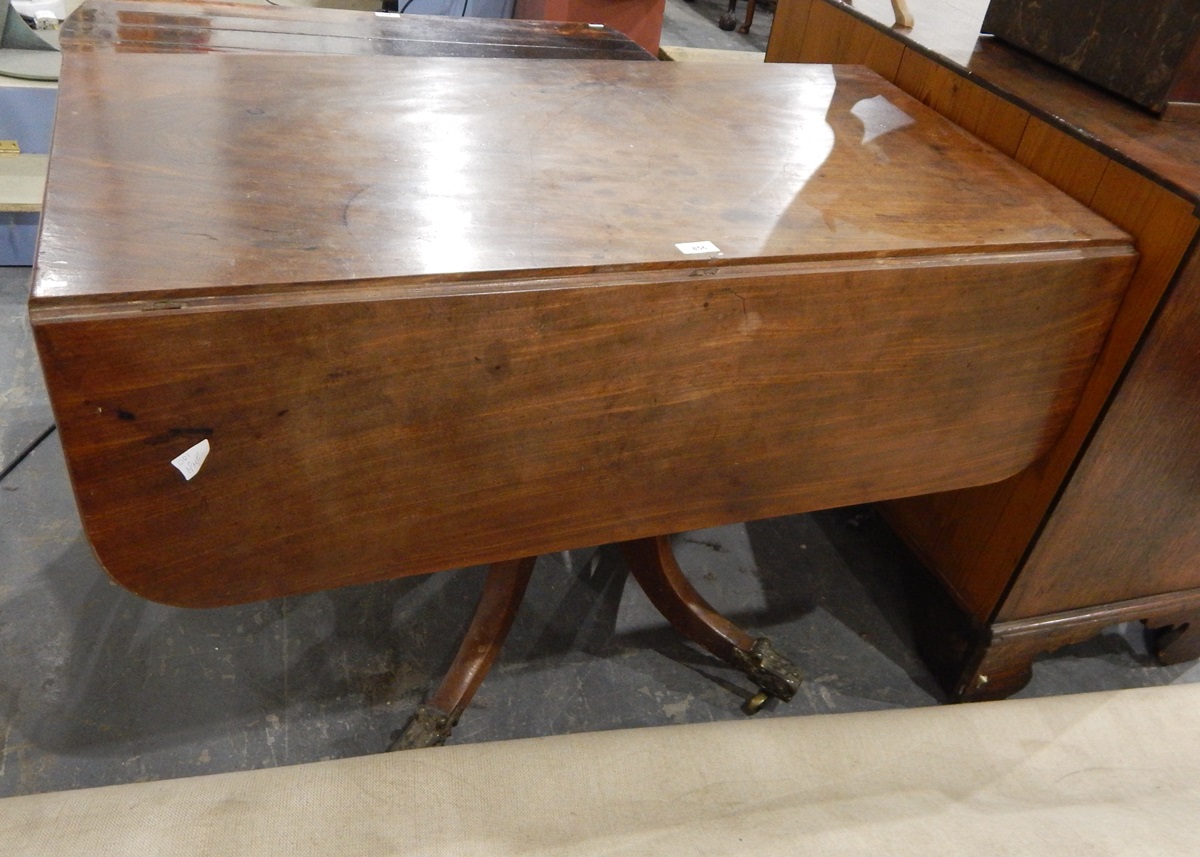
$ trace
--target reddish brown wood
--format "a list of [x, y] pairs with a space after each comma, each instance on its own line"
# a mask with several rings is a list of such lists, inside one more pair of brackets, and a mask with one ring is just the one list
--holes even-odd
[[[903, 52], [895, 79], [907, 91], [1021, 159], [1026, 165], [1133, 234], [1142, 258], [1095, 369], [1064, 432], [1038, 463], [999, 483], [887, 503], [888, 518], [935, 573], [956, 605], [957, 619], [931, 623], [927, 637], [944, 639], [923, 647], [956, 694], [979, 676], [964, 658], [988, 656], [980, 675], [989, 675], [990, 696], [1018, 687], [1035, 650], [1051, 648], [1054, 640], [1100, 630], [1092, 618], [1114, 604], [1140, 603], [1141, 619], [1171, 603], [1174, 594], [1195, 588], [1200, 514], [1189, 494], [1187, 475], [1200, 469], [1193, 385], [1200, 286], [1194, 242], [1200, 196], [1200, 125], [1187, 117], [1165, 122], [995, 41], [977, 37], [987, 2], [914, 1], [917, 24], [909, 34], [891, 31], [885, 0], [860, 0], [852, 7], [835, 0], [782, 0], [775, 20], [792, 22], [788, 32], [773, 32], [769, 60], [834, 61], [861, 56], [862, 46], [884, 39]], [[992, 640], [994, 630], [1014, 627], [1046, 635], [1045, 641], [1001, 635]]]
[[1197, 656], [1195, 637], [1186, 634], [1186, 623], [1164, 615], [1165, 605], [1145, 599], [1135, 602], [1110, 605], [1092, 610], [1082, 610], [1041, 617], [1036, 620], [1000, 623], [992, 627], [990, 640], [978, 647], [973, 658], [959, 676], [951, 695], [952, 699], [965, 702], [1003, 699], [1022, 689], [1031, 678], [1034, 659], [1040, 655], [1053, 652], [1065, 646], [1085, 642], [1103, 629], [1119, 622], [1141, 619], [1162, 631], [1155, 646], [1162, 663], [1177, 663]]
[[756, 0], [747, 0], [746, 10], [744, 19], [742, 23], [738, 28], [738, 32], [742, 34], [747, 34], [752, 26], [756, 9]]
[[749, 654], [756, 639], [717, 612], [695, 589], [687, 579], [675, 558], [669, 536], [660, 536], [624, 542], [620, 545], [633, 575], [654, 606], [680, 634], [697, 643], [721, 660], [730, 661], [736, 650]]
[[[860, 50], [869, 43], [876, 55], [887, 47], [931, 59], [934, 63], [959, 72], [960, 87], [975, 82], [1037, 116], [1053, 121], [1065, 134], [1084, 140], [1101, 152], [1157, 178], [1166, 187], [1194, 199], [1200, 184], [1200, 160], [1194, 156], [1200, 141], [1200, 123], [1189, 117], [1178, 122], [1164, 121], [1070, 75], [979, 33], [988, 0], [909, 0], [916, 20], [912, 30], [894, 30], [890, 0], [855, 0], [853, 5], [837, 0], [780, 0], [775, 18], [786, 25], [773, 27], [766, 57], [771, 62], [848, 62], [842, 51]], [[819, 28], [808, 19], [815, 15]]]
[[449, 736], [498, 657], [515, 618], [536, 561], [536, 556], [496, 563], [489, 568], [482, 593], [471, 622], [455, 658], [438, 687], [426, 700], [405, 730], [392, 744], [391, 751], [442, 745]]
[[767, 62], [834, 62], [866, 65], [889, 81], [895, 82], [898, 67], [905, 53], [904, 44], [895, 40], [888, 34], [867, 25], [846, 28], [838, 19], [844, 18], [838, 6], [812, 0], [785, 0], [777, 5], [766, 57]]
[[335, 9], [155, 0], [87, 0], [64, 24], [60, 36], [64, 50], [171, 53], [230, 52], [435, 56], [653, 60], [655, 56], [612, 27], [575, 23], [489, 19], [458, 19], [424, 15], [384, 16]]
[[587, 23], [598, 22], [627, 35], [652, 55], [657, 55], [663, 24], [665, 0], [516, 0], [513, 14], [514, 18], [541, 21], [571, 21]]
[[1194, 621], [1200, 613], [1200, 589], [1191, 589], [1001, 623], [980, 627], [964, 621], [963, 614], [946, 601], [944, 593], [931, 592], [917, 598], [914, 630], [920, 652], [953, 701], [980, 701], [1002, 699], [1020, 690], [1030, 679], [1035, 658], [1069, 645], [1085, 642], [1105, 628], [1124, 622], [1144, 621], [1150, 636], [1151, 648], [1163, 664], [1178, 663], [1198, 656]]
[[1080, 603], [1099, 604], [1195, 587], [1198, 579], [1197, 561], [1200, 556], [1200, 502], [1197, 498], [1197, 477], [1200, 473], [1200, 386], [1197, 382], [1200, 348], [1200, 258], [1193, 256], [1179, 277], [1161, 313], [1035, 547], [1004, 611], [1013, 620], [1061, 611]]
[[[149, 598], [190, 605], [228, 603], [998, 479], [1032, 462], [1062, 428], [1103, 338], [1133, 259], [1124, 235], [863, 69], [473, 60], [469, 77], [455, 60], [240, 55], [168, 56], [68, 52], [31, 312], [85, 525], [103, 563], [121, 583]], [[205, 437], [213, 449], [198, 477], [186, 482], [169, 461]], [[750, 141], [739, 117], [749, 91], [764, 112]], [[685, 256], [675, 243], [714, 240], [721, 257]], [[734, 171], [726, 159], [734, 141], [747, 156]], [[306, 86], [290, 86], [301, 63]]]
[[660, 536], [623, 542], [621, 546], [635, 578], [653, 604], [679, 633], [703, 647], [716, 657], [748, 675], [760, 691], [749, 697], [742, 709], [748, 714], [755, 714], [770, 697], [790, 702], [803, 679], [798, 668], [772, 647], [770, 640], [764, 637], [754, 638], [713, 609], [687, 579], [675, 558], [669, 536]]

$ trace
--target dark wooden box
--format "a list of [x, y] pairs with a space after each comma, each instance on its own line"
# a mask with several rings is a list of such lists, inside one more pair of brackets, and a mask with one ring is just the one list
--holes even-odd
[[982, 30], [1161, 114], [1172, 102], [1200, 102], [1200, 0], [991, 0]]

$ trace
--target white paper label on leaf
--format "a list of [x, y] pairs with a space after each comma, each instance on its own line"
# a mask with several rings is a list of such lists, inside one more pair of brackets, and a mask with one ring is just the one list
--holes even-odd
[[695, 242], [677, 243], [675, 246], [684, 254], [721, 253], [717, 246], [710, 241], [702, 241], [700, 242]]
[[179, 470], [186, 480], [190, 481], [199, 471], [208, 456], [210, 449], [210, 442], [205, 438], [172, 460], [171, 464]]

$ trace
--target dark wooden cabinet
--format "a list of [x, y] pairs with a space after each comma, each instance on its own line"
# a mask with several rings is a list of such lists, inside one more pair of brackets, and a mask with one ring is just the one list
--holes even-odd
[[1196, 380], [1200, 364], [1200, 266], [1195, 249], [1200, 178], [1200, 121], [1193, 114], [1162, 120], [993, 39], [978, 37], [987, 0], [909, 0], [917, 22], [912, 29], [894, 30], [887, 0], [781, 0], [767, 56], [770, 62], [862, 62], [1134, 235], [1142, 259], [1076, 412], [1044, 456], [1019, 474], [991, 485], [885, 503], [884, 513], [937, 580], [926, 606], [945, 602], [918, 623], [925, 654], [957, 699], [1007, 696], [1024, 685], [1035, 654], [1090, 637], [1108, 624], [1138, 619], [1159, 630], [1159, 654], [1167, 661], [1196, 656], [1200, 614], [1200, 411]]

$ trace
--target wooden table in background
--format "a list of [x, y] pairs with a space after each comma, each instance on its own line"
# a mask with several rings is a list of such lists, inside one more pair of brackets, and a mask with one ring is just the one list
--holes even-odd
[[1077, 410], [1043, 457], [1021, 472], [999, 483], [885, 504], [886, 516], [937, 579], [915, 624], [925, 655], [956, 699], [1002, 698], [1024, 686], [1036, 654], [1085, 639], [1116, 622], [1142, 620], [1158, 632], [1156, 646], [1164, 662], [1200, 656], [1200, 383], [1200, 257], [1195, 250], [1200, 196], [1200, 115], [1164, 121], [978, 33], [988, 0], [908, 0], [917, 22], [912, 30], [893, 29], [889, 0], [780, 0], [767, 56], [769, 62], [839, 62], [864, 64], [1134, 235], [1142, 259]]
[[150, 0], [88, 0], [62, 25], [61, 42], [66, 53], [293, 53], [374, 56], [423, 56], [481, 58], [652, 60], [656, 58], [621, 33], [609, 27], [575, 23], [452, 18], [416, 15], [373, 14], [331, 9], [214, 2], [154, 2]]

